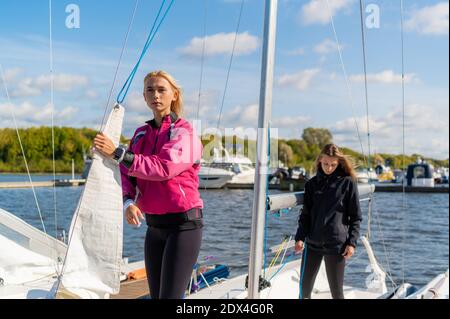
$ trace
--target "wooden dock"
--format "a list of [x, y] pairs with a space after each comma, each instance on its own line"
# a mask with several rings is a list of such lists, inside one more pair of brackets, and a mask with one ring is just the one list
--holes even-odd
[[[224, 188], [227, 189], [254, 189], [254, 184], [252, 183], [245, 184], [241, 183], [228, 183], [230, 184], [226, 184]], [[269, 184], [269, 189], [279, 189], [280, 186], [277, 184]]]
[[[286, 181], [281, 184], [269, 184], [269, 189], [274, 190], [297, 192], [304, 190], [304, 182]], [[407, 186], [405, 189], [405, 192], [410, 193], [449, 193], [449, 186], [421, 187], [411, 187]], [[375, 186], [375, 192], [403, 192], [403, 188], [402, 185], [394, 185], [392, 184], [380, 185], [379, 184]], [[234, 184], [228, 184], [223, 188], [228, 189], [254, 189], [254, 184]]]
[[[67, 180], [45, 181], [39, 181], [33, 182], [33, 188], [42, 188], [55, 187], [53, 186], [60, 187], [74, 187], [81, 186], [86, 184], [86, 179], [77, 179], [73, 180]], [[0, 189], [11, 189], [28, 188], [32, 188], [31, 182], [0, 182]]]
[[[405, 192], [408, 193], [449, 193], [449, 188], [448, 186], [426, 187], [414, 187], [408, 186], [406, 187], [405, 188]], [[403, 192], [403, 186], [401, 185], [376, 185], [375, 192]]]

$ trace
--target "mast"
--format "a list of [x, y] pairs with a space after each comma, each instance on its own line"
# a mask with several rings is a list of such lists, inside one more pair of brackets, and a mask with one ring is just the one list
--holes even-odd
[[263, 47], [262, 66], [260, 96], [259, 114], [257, 144], [257, 154], [255, 176], [251, 239], [250, 248], [249, 271], [248, 299], [259, 299], [259, 281], [263, 260], [264, 233], [265, 223], [267, 175], [269, 171], [268, 162], [269, 164], [268, 151], [269, 144], [268, 137], [268, 131], [272, 108], [272, 94], [275, 54], [277, 14], [277, 6], [278, 0], [265, 0], [265, 7], [264, 38]]

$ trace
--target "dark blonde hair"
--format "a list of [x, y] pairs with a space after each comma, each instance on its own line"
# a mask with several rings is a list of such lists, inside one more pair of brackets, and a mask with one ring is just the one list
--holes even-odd
[[153, 78], [159, 77], [163, 78], [169, 82], [173, 90], [177, 92], [178, 94], [178, 98], [177, 100], [172, 102], [171, 109], [171, 111], [175, 113], [178, 117], [181, 117], [183, 112], [183, 101], [182, 90], [181, 86], [179, 86], [176, 80], [168, 73], [164, 71], [153, 71], [146, 75], [145, 79], [144, 80], [144, 86], [148, 79]]
[[356, 178], [355, 166], [351, 157], [345, 154], [341, 151], [337, 145], [333, 144], [327, 144], [322, 150], [316, 161], [316, 169], [318, 172], [321, 167], [321, 159], [325, 156], [327, 156], [338, 159], [339, 165], [345, 173], [347, 177], [348, 176], [352, 177], [352, 179], [356, 181], [357, 177]]

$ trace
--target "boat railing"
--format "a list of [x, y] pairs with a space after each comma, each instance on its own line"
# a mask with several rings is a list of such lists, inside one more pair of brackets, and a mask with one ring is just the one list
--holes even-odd
[[[291, 193], [268, 195], [268, 205], [267, 209], [271, 212], [276, 212], [285, 209], [296, 207], [303, 205], [304, 192], [291, 192]], [[358, 187], [359, 196], [361, 201], [365, 201], [370, 200], [371, 196], [375, 191], [375, 185], [371, 184], [359, 184]]]

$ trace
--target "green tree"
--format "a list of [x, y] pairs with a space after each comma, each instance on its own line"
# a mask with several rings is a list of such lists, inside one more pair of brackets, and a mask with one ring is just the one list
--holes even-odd
[[285, 142], [280, 142], [279, 145], [279, 160], [280, 160], [286, 165], [289, 167], [292, 167], [294, 159], [294, 154], [292, 148]]
[[312, 128], [306, 128], [303, 133], [302, 137], [304, 141], [308, 144], [308, 146], [316, 145], [321, 149], [326, 145], [332, 143], [333, 138], [331, 133], [328, 129], [324, 129], [318, 128], [320, 129]]

